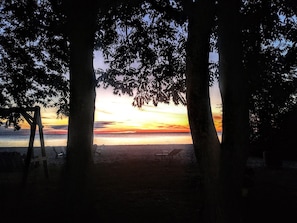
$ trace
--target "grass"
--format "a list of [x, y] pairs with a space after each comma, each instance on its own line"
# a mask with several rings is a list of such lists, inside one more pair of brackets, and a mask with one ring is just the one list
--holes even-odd
[[[196, 164], [185, 164], [180, 162], [142, 161], [133, 161], [96, 164], [95, 179], [94, 206], [83, 222], [128, 222], [132, 223], [161, 222], [188, 222], [198, 222], [200, 205], [199, 192], [199, 172]], [[49, 166], [50, 179], [45, 179], [42, 168], [34, 169], [30, 172], [26, 188], [22, 190], [19, 183], [22, 176], [21, 172], [1, 173], [0, 191], [1, 201], [0, 205], [1, 215], [1, 222], [18, 222], [22, 221], [39, 222], [66, 222], [62, 217], [65, 210], [62, 204], [62, 199], [58, 192], [61, 173], [61, 166]], [[274, 170], [262, 167], [255, 169], [255, 185], [251, 190], [247, 202], [247, 222], [289, 222], [288, 219], [296, 219], [297, 197], [297, 171], [285, 169]]]

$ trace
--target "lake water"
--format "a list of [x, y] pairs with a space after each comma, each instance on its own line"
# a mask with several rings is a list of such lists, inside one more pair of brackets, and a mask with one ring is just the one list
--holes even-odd
[[[116, 133], [118, 134], [101, 134], [95, 135], [94, 140], [94, 144], [101, 145], [138, 145], [161, 144], [192, 144], [192, 141], [190, 133], [128, 133], [122, 134]], [[5, 134], [0, 135], [0, 147], [27, 147], [29, 140], [29, 134], [20, 134], [17, 132], [10, 134]], [[45, 142], [45, 146], [66, 146], [67, 140], [67, 135], [44, 135]], [[39, 135], [37, 134], [35, 138], [34, 146], [40, 146]]]

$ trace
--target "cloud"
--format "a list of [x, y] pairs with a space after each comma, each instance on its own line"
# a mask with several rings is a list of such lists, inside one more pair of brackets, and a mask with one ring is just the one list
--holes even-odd
[[188, 126], [171, 124], [162, 124], [157, 126], [159, 130], [163, 130], [162, 129], [167, 131], [170, 132], [188, 132], [190, 131]]
[[68, 129], [68, 125], [52, 125], [50, 126], [46, 126], [49, 128], [56, 130], [67, 130]]
[[171, 124], [172, 125], [166, 125], [166, 128], [173, 129], [188, 129], [188, 126], [179, 125], [175, 125]]
[[114, 114], [111, 112], [106, 110], [100, 109], [96, 109], [96, 112], [107, 114]]
[[217, 131], [220, 132], [222, 131], [222, 117], [223, 116], [219, 115], [214, 114], [213, 117], [214, 123]]
[[21, 128], [20, 130], [16, 131], [15, 132], [13, 127], [5, 128], [4, 126], [0, 126], [0, 136], [13, 136], [28, 135], [28, 136], [30, 135], [30, 131], [29, 129], [25, 129]]
[[[47, 125], [45, 129], [44, 128], [44, 133], [47, 134], [67, 134], [68, 129], [68, 125]], [[109, 127], [118, 123], [119, 122], [109, 121], [95, 121], [94, 124], [94, 130], [104, 129], [108, 129]]]
[[95, 121], [94, 123], [94, 127], [95, 129], [100, 128], [106, 128], [111, 125], [115, 124], [117, 122], [111, 121]]
[[41, 119], [44, 120], [52, 120], [57, 118], [57, 116], [50, 113], [51, 114], [45, 114], [41, 116]]

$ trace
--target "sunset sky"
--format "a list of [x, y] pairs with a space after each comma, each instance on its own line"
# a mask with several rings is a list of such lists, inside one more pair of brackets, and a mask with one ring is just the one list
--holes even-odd
[[[172, 103], [170, 104], [160, 104], [156, 107], [151, 104], [145, 105], [141, 109], [132, 106], [132, 102], [133, 98], [128, 96], [117, 96], [112, 94], [112, 89], [101, 89], [97, 89], [97, 93], [94, 130], [95, 133], [111, 133], [134, 132], [140, 133], [145, 132], [189, 132], [189, 130], [186, 106], [181, 105], [177, 106]], [[43, 125], [44, 125], [44, 134], [66, 134], [67, 132], [68, 118], [57, 119], [56, 110], [52, 108], [42, 108], [41, 111]], [[210, 90], [213, 114], [217, 130], [221, 132], [221, 118], [220, 103], [221, 105], [219, 91], [216, 83]], [[95, 53], [94, 67], [103, 69], [107, 68], [107, 65], [103, 63], [103, 59], [99, 53]], [[28, 125], [23, 124], [22, 128], [28, 128]]]
[[[97, 95], [95, 117], [95, 133], [111, 133], [134, 132], [140, 133], [141, 132], [189, 132], [187, 113], [186, 106], [181, 105], [177, 106], [173, 104], [160, 104], [156, 107], [149, 104], [140, 109], [132, 106], [132, 98], [128, 96], [115, 96], [110, 89], [105, 90], [103, 89], [97, 89]], [[61, 119], [57, 119], [54, 109], [42, 109], [42, 120], [44, 127], [44, 132], [48, 134], [65, 134], [67, 129], [67, 118]], [[218, 96], [218, 89], [215, 87], [211, 88], [212, 102], [213, 113], [216, 126], [218, 131], [221, 131], [220, 110], [220, 100]]]
[[[145, 105], [141, 109], [132, 106], [132, 97], [126, 96], [117, 96], [112, 94], [112, 89], [105, 89], [99, 88], [97, 91], [94, 132], [97, 133], [111, 133], [134, 132], [140, 133], [141, 132], [189, 132], [189, 129], [186, 106], [181, 105], [177, 106], [172, 103], [170, 104], [160, 104], [156, 107], [151, 104]], [[42, 110], [42, 120], [45, 127], [44, 129], [45, 133], [65, 134], [67, 129], [67, 119], [57, 119], [54, 110], [48, 109]], [[220, 96], [217, 84], [210, 88], [212, 109], [216, 127], [218, 131], [221, 131], [221, 110], [220, 105], [221, 103]], [[99, 52], [95, 53], [94, 66], [96, 68], [106, 69], [107, 65], [103, 61], [102, 57]], [[211, 55], [211, 59], [215, 60], [216, 55]]]

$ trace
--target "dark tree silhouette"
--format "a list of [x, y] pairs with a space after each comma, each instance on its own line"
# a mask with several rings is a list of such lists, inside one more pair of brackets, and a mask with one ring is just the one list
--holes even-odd
[[211, 110], [209, 90], [209, 78], [208, 56], [210, 48], [210, 37], [214, 20], [214, 9], [215, 5], [214, 1], [200, 1], [200, 3], [185, 5], [189, 12], [188, 38], [187, 47], [187, 68], [186, 72], [187, 76], [187, 102], [189, 122], [191, 130], [194, 147], [198, 163], [200, 167], [203, 178], [202, 188], [204, 196], [202, 215], [204, 222], [214, 222], [220, 218], [219, 213], [217, 213], [219, 193], [218, 188], [218, 177], [220, 154], [220, 144], [217, 135], [212, 117]]
[[[272, 93], [271, 77], [276, 79], [275, 83], [282, 84], [280, 97], [284, 104], [275, 111], [279, 113], [294, 105], [295, 91], [293, 83], [296, 78], [293, 73], [284, 75], [290, 79], [282, 78], [282, 71], [273, 69], [278, 65], [285, 66], [294, 71], [294, 65], [285, 59], [290, 55], [283, 51], [282, 60], [277, 62], [278, 48], [271, 46], [280, 34], [279, 26], [286, 29], [293, 26], [290, 22], [282, 23], [277, 10], [281, 8], [286, 17], [292, 16], [292, 6], [282, 5], [283, 1], [270, 4], [265, 2], [235, 1], [219, 1], [217, 18], [219, 22], [215, 23], [215, 2], [209, 1], [200, 1], [196, 3], [189, 1], [162, 2], [162, 5], [150, 0], [152, 10], [150, 14], [153, 22], [155, 13], [163, 13], [162, 28], [172, 27], [173, 21], [177, 22], [175, 29], [188, 19], [187, 36], [187, 54], [179, 54], [187, 57], [186, 70], [187, 105], [192, 136], [197, 157], [203, 174], [206, 203], [204, 213], [206, 222], [241, 222], [241, 189], [246, 158], [248, 154], [249, 118], [249, 108], [251, 112], [251, 123], [260, 126], [265, 118], [269, 121], [269, 114], [274, 113], [268, 107], [264, 107], [269, 113], [262, 113], [262, 120], [253, 119], [261, 108], [257, 102], [261, 102], [261, 92], [267, 92]], [[141, 106], [151, 100], [156, 106], [158, 99], [154, 90], [161, 86], [163, 90], [159, 102], [166, 102], [171, 99], [172, 93], [181, 89], [167, 87], [171, 81], [166, 81], [164, 85], [154, 85], [154, 83], [162, 83], [161, 77], [167, 79], [166, 75], [159, 75], [158, 70], [148, 74], [142, 65], [131, 67], [135, 61], [149, 61], [151, 65], [155, 67], [156, 55], [150, 51], [149, 46], [154, 46], [155, 40], [151, 24], [130, 21], [124, 24], [125, 29], [129, 30], [128, 35], [119, 42], [120, 46], [107, 56], [113, 56], [118, 63], [106, 73], [102, 73], [102, 79], [114, 87], [116, 94], [126, 93], [133, 95], [132, 88], [136, 89], [134, 105]], [[223, 104], [223, 133], [222, 144], [219, 143], [212, 120], [209, 99], [208, 85], [210, 80], [208, 54], [211, 48], [210, 43], [213, 36], [218, 37], [218, 49], [220, 56], [219, 66], [220, 86]], [[177, 47], [184, 47], [185, 38], [175, 42], [172, 48], [168, 42], [163, 42], [162, 46], [172, 60], [176, 59], [173, 54], [165, 50], [174, 49], [170, 52], [180, 52]], [[262, 68], [266, 76], [261, 75], [253, 69], [259, 64], [268, 64]], [[179, 84], [183, 83], [184, 76], [175, 76], [170, 80], [178, 80]], [[135, 36], [139, 37], [140, 41], [135, 40], [131, 43], [123, 41]], [[148, 47], [147, 54], [143, 54], [143, 47], [138, 47], [143, 43]], [[255, 53], [263, 54], [262, 61], [257, 61], [262, 57], [255, 57]], [[214, 27], [215, 33], [211, 34], [211, 29], [215, 24], [219, 27]], [[147, 55], [154, 60], [142, 60]], [[258, 34], [262, 38], [256, 39], [251, 37]], [[292, 53], [295, 47], [293, 43], [293, 47], [288, 46]], [[253, 20], [256, 11], [258, 21]], [[158, 46], [156, 44], [156, 52], [160, 52]], [[250, 100], [252, 104], [248, 103], [249, 94], [251, 95]], [[168, 65], [178, 64], [171, 61]], [[254, 27], [261, 27], [256, 31]], [[134, 18], [139, 21], [139, 16]], [[140, 38], [144, 36], [146, 41]], [[162, 61], [168, 61], [167, 57]], [[185, 62], [179, 57], [179, 61]], [[180, 73], [185, 69], [179, 69]], [[263, 128], [262, 133], [267, 130]]]
[[[123, 1], [72, 0], [41, 2], [46, 5], [39, 5], [33, 1], [5, 1], [0, 5], [6, 14], [1, 15], [5, 20], [1, 20], [1, 60], [3, 64], [1, 80], [1, 105], [9, 105], [8, 97], [14, 100], [13, 104], [23, 105], [37, 102], [44, 103], [45, 99], [55, 96], [66, 97], [68, 90], [61, 75], [69, 64], [70, 100], [68, 144], [68, 155], [65, 175], [66, 181], [66, 196], [71, 213], [81, 214], [89, 208], [92, 189], [92, 166], [91, 151], [93, 139], [95, 88], [99, 81], [104, 80], [109, 85], [113, 86], [116, 94], [126, 93], [134, 96], [134, 105], [139, 106], [151, 101], [156, 105], [160, 102], [168, 103], [171, 99], [176, 103], [187, 104], [183, 95], [186, 91], [190, 125], [196, 154], [202, 171], [205, 194], [204, 213], [205, 222], [240, 222], [240, 192], [247, 151], [248, 137], [248, 75], [252, 86], [259, 83], [259, 77], [270, 79], [269, 61], [272, 52], [288, 66], [290, 72], [294, 72], [296, 47], [295, 40], [288, 32], [284, 39], [291, 38], [293, 44], [282, 54], [272, 49], [270, 44], [277, 39], [268, 40], [267, 36], [276, 37], [275, 25], [279, 19], [275, 9], [286, 1], [272, 1], [273, 4], [254, 5], [254, 1], [222, 0], [216, 5], [217, 1], [202, 0], [198, 1], [183, 0], [169, 1], [139, 0]], [[212, 118], [208, 88], [211, 78], [209, 74], [209, 58], [210, 44], [212, 35], [218, 37], [220, 87], [222, 95], [223, 119], [223, 135], [221, 145], [217, 137]], [[99, 71], [97, 81], [93, 67], [93, 49], [102, 50], [111, 67], [107, 72]], [[260, 21], [259, 30], [252, 29], [249, 16], [253, 17], [256, 11], [259, 15], [268, 9], [267, 20]], [[252, 68], [258, 61], [253, 60], [253, 52], [267, 63], [263, 72], [255, 72]], [[296, 4], [292, 1], [288, 1], [282, 11], [288, 18], [296, 12]], [[266, 91], [260, 91], [264, 86], [255, 86], [254, 101], [259, 102]], [[256, 104], [253, 114], [257, 119], [262, 107]], [[290, 76], [286, 73], [285, 77], [279, 79], [275, 75], [275, 80], [287, 81]], [[294, 92], [287, 90], [283, 97], [292, 96]], [[282, 28], [290, 27], [294, 32], [295, 28], [293, 22]], [[12, 89], [13, 84], [19, 88], [19, 93]], [[296, 82], [296, 76], [292, 75], [292, 83]], [[249, 26], [243, 30], [243, 21]], [[16, 54], [10, 50], [10, 46], [14, 47]], [[30, 94], [35, 95], [30, 103]], [[258, 37], [253, 39], [249, 35]], [[271, 86], [269, 81], [266, 87]], [[40, 90], [43, 85], [45, 90]]]
[[[100, 43], [100, 36], [103, 32], [106, 38], [98, 46], [102, 48], [107, 47], [115, 37], [109, 29], [109, 25], [113, 23], [113, 18], [106, 22], [104, 15], [122, 2], [120, 1], [111, 1], [105, 2], [92, 0], [84, 1], [61, 1], [57, 0], [40, 2], [32, 0], [33, 1], [1, 1], [1, 7], [6, 13], [1, 21], [1, 28], [3, 28], [1, 47], [1, 61], [4, 65], [3, 76], [2, 98], [6, 100], [0, 103], [8, 106], [25, 106], [37, 103], [49, 104], [46, 98], [61, 97], [56, 89], [64, 91], [62, 107], [58, 110], [68, 112], [67, 99], [70, 92], [69, 105], [69, 120], [67, 150], [67, 159], [64, 178], [67, 213], [75, 219], [88, 211], [92, 191], [92, 161], [91, 152], [93, 141], [93, 134], [95, 93], [96, 81], [93, 66], [93, 52], [95, 48], [95, 35], [100, 35], [96, 43]], [[69, 76], [70, 88], [62, 83], [62, 75], [68, 70], [64, 67], [69, 68]], [[18, 103], [7, 103], [10, 97]], [[135, 0], [125, 3], [134, 4], [141, 2]], [[11, 50], [11, 46], [15, 48], [17, 53]], [[16, 86], [18, 90], [10, 89]], [[39, 69], [44, 72], [40, 74]]]
[[218, 25], [218, 37], [219, 63], [220, 87], [222, 98], [222, 103], [223, 115], [222, 120], [223, 130], [221, 149], [219, 183], [222, 198], [220, 206], [224, 208], [221, 213], [222, 217], [218, 222], [242, 222], [241, 209], [241, 191], [244, 171], [248, 153], [248, 135], [249, 123], [248, 100], [248, 83], [247, 75], [243, 70], [243, 54], [241, 30], [240, 10], [242, 1], [236, 0], [229, 1], [223, 0], [219, 2]]
[[290, 1], [273, 1], [269, 7], [266, 2], [260, 2], [246, 3], [247, 5], [242, 12], [243, 16], [243, 31], [244, 39], [243, 44], [244, 50], [245, 72], [249, 74], [250, 90], [250, 102], [249, 107], [251, 116], [250, 120], [251, 126], [251, 132], [250, 137], [252, 143], [267, 145], [269, 139], [277, 130], [284, 115], [292, 109], [296, 103], [297, 78], [296, 73], [296, 18], [293, 17], [296, 15], [296, 6]]

